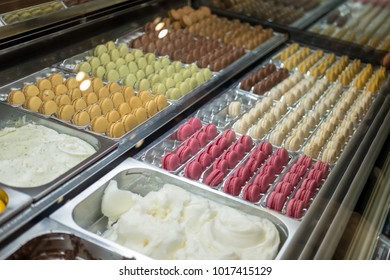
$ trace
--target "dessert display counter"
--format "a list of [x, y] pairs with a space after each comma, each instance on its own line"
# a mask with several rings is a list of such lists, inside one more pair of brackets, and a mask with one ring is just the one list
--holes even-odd
[[[285, 27], [250, 18], [224, 14], [195, 2], [192, 7], [180, 1], [122, 1], [121, 9], [103, 9], [101, 15], [53, 35], [52, 42], [58, 46], [73, 33], [78, 35], [55, 53], [37, 52], [36, 65], [28, 61], [4, 69], [5, 78], [0, 87], [1, 123], [0, 138], [0, 161], [9, 167], [12, 161], [32, 171], [32, 175], [1, 173], [0, 242], [1, 259], [201, 259], [205, 258], [272, 259], [328, 259], [335, 255], [346, 224], [362, 193], [368, 175], [389, 133], [388, 118], [390, 80], [386, 69], [360, 52], [347, 52], [335, 45], [325, 47], [309, 40], [312, 33], [301, 30], [336, 6], [332, 1], [319, 2]], [[31, 41], [5, 49], [3, 56], [7, 62], [14, 56], [43, 45], [47, 36], [38, 36]], [[49, 128], [62, 137], [77, 137], [52, 143], [57, 150], [41, 160], [36, 156], [52, 150], [47, 130], [34, 131], [35, 126]], [[369, 245], [377, 248], [376, 255], [384, 257], [388, 243], [384, 234]], [[173, 225], [155, 236], [147, 235], [164, 226], [160, 217], [169, 218]], [[21, 128], [30, 131], [28, 139], [16, 135]], [[30, 156], [25, 149], [28, 142], [36, 149]], [[50, 175], [45, 181], [34, 182], [41, 174]], [[54, 173], [57, 163], [68, 168]], [[236, 230], [241, 222], [249, 232]], [[192, 244], [180, 250], [177, 242]], [[212, 254], [209, 250], [210, 243], [219, 248]], [[96, 26], [105, 25], [105, 29], [97, 34]], [[196, 235], [210, 236], [200, 242]], [[149, 222], [137, 225], [137, 218]], [[384, 214], [378, 216], [378, 223], [384, 220]], [[36, 247], [35, 252], [27, 252], [30, 247]], [[146, 10], [154, 12], [140, 16]], [[27, 163], [32, 159], [40, 164]]]

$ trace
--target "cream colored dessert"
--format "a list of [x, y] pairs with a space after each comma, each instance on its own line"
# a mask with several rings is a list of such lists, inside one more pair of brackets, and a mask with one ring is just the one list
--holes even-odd
[[36, 187], [50, 182], [58, 177], [91, 155], [95, 153], [95, 149], [89, 144], [81, 139], [64, 134], [61, 134], [52, 129], [39, 125], [29, 124], [19, 127], [8, 127], [0, 130], [0, 182], [15, 187]]
[[245, 214], [234, 209], [214, 202], [188, 192], [174, 185], [166, 184], [158, 191], [153, 191], [142, 197], [129, 191], [119, 190], [116, 181], [112, 180], [105, 190], [102, 202], [102, 211], [110, 220], [107, 231], [103, 233], [104, 237], [155, 259], [274, 259], [277, 253], [280, 241], [279, 233], [273, 223], [266, 219], [255, 216]]

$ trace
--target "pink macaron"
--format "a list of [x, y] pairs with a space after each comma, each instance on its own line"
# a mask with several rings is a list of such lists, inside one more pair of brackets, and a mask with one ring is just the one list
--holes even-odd
[[211, 140], [215, 138], [218, 134], [217, 128], [216, 125], [212, 124], [206, 124], [203, 129], [203, 130], [207, 135], [209, 140]]
[[196, 158], [196, 159], [201, 165], [204, 170], [205, 170], [207, 166], [209, 166], [212, 162], [213, 159], [212, 158], [207, 152], [203, 152], [199, 154], [198, 154]]
[[191, 148], [186, 145], [182, 145], [176, 150], [176, 154], [179, 158], [180, 159], [180, 163], [184, 163], [191, 157], [193, 153], [191, 149]]
[[220, 136], [216, 138], [214, 142], [215, 144], [219, 145], [222, 149], [223, 150], [227, 149], [229, 146], [230, 145], [228, 140], [224, 137], [222, 136]]
[[248, 181], [250, 177], [250, 173], [251, 175], [249, 168], [245, 166], [241, 166], [237, 168], [233, 174], [234, 177], [238, 177], [242, 179], [244, 183], [245, 182]]
[[223, 180], [225, 176], [225, 174], [221, 171], [217, 169], [213, 170], [212, 170], [204, 180], [204, 183], [209, 186], [214, 187], [218, 186]]
[[312, 162], [312, 161], [311, 157], [310, 157], [306, 155], [301, 155], [298, 160], [297, 163], [305, 166], [308, 168], [311, 166]]
[[251, 137], [247, 135], [244, 135], [240, 136], [240, 137], [237, 142], [242, 144], [243, 145], [246, 152], [248, 152], [252, 149], [253, 145], [253, 141]]
[[296, 199], [302, 200], [304, 204], [305, 208], [309, 203], [309, 202], [313, 195], [313, 192], [308, 189], [300, 188], [299, 188], [295, 194], [294, 197]]
[[302, 217], [302, 213], [304, 208], [304, 204], [302, 200], [292, 198], [287, 204], [286, 209], [286, 215], [290, 217], [296, 218], [298, 219]]
[[232, 169], [236, 166], [239, 161], [239, 157], [236, 151], [229, 150], [225, 152], [222, 157], [228, 162], [228, 165], [230, 169]]
[[300, 186], [300, 188], [305, 189], [307, 189], [313, 192], [319, 187], [319, 185], [317, 181], [313, 179], [306, 178], [306, 180], [305, 178]]
[[246, 185], [243, 190], [243, 199], [244, 199], [251, 202], [258, 202], [260, 199], [261, 191], [259, 186], [254, 183], [250, 183]]
[[225, 174], [229, 173], [228, 172], [229, 166], [228, 161], [223, 158], [220, 158], [214, 162], [213, 166], [213, 170], [216, 169], [220, 170], [221, 171]]
[[267, 160], [266, 165], [270, 165], [274, 167], [276, 171], [276, 173], [280, 173], [282, 171], [283, 167], [283, 162], [281, 158], [281, 157], [273, 155]]
[[240, 193], [243, 186], [243, 182], [241, 178], [237, 177], [230, 176], [225, 182], [224, 185], [224, 192], [227, 193], [228, 193], [234, 196], [238, 196]]
[[192, 126], [186, 123], [180, 126], [179, 127], [176, 132], [176, 136], [177, 140], [182, 141], [186, 140], [187, 139], [192, 135], [193, 135], [195, 131], [194, 130]]
[[214, 144], [213, 144], [209, 146], [204, 150], [212, 157], [213, 160], [217, 158], [221, 154], [222, 150], [221, 149], [218, 145]]
[[298, 183], [300, 179], [300, 176], [299, 175], [295, 173], [287, 172], [283, 178], [282, 181], [286, 182], [290, 182], [293, 186], [296, 186]]
[[185, 177], [189, 178], [190, 179], [196, 180], [200, 179], [203, 169], [201, 165], [198, 161], [195, 160], [190, 162], [185, 166], [184, 173]]
[[301, 177], [305, 174], [307, 170], [306, 166], [299, 164], [296, 163], [291, 167], [290, 171], [291, 173], [295, 173]]
[[279, 192], [285, 194], [286, 196], [290, 194], [293, 191], [294, 187], [290, 182], [287, 182], [281, 181], [277, 183], [274, 190], [275, 192]]
[[200, 119], [195, 117], [190, 117], [192, 118], [188, 119], [187, 124], [191, 125], [193, 127], [194, 131], [197, 131], [201, 129], [202, 127], [202, 123]]
[[270, 185], [270, 184], [274, 182], [275, 178], [273, 175], [267, 174], [259, 174], [255, 177], [253, 182], [260, 187], [261, 192], [264, 193], [269, 189]]
[[175, 153], [169, 152], [162, 158], [161, 165], [162, 163], [162, 168], [167, 170], [169, 171], [173, 171], [177, 169], [180, 165], [180, 160], [178, 156]]
[[271, 192], [267, 198], [266, 206], [271, 209], [278, 211], [281, 211], [287, 199], [287, 197], [285, 194], [273, 191], [274, 192]]
[[313, 179], [317, 181], [319, 183], [321, 182], [324, 177], [324, 172], [321, 170], [315, 169], [311, 169], [308, 174], [307, 177], [309, 179]]
[[241, 160], [245, 155], [245, 150], [244, 146], [240, 143], [234, 143], [229, 149], [233, 150], [233, 151], [237, 152], [238, 155]]
[[260, 142], [257, 147], [257, 149], [263, 151], [267, 156], [271, 155], [273, 148], [272, 149], [272, 144], [268, 142]]
[[274, 153], [274, 155], [276, 155], [280, 157], [281, 157], [282, 160], [284, 165], [286, 165], [287, 164], [289, 160], [289, 156], [288, 151], [284, 148], [278, 148]]
[[201, 149], [201, 145], [198, 140], [194, 138], [189, 138], [191, 139], [186, 140], [185, 145], [191, 149], [192, 153], [192, 155], [194, 155], [200, 151]]
[[260, 167], [261, 163], [259, 162], [254, 158], [247, 158], [249, 159], [245, 162], [245, 166], [249, 169], [250, 173], [250, 174], [254, 174], [258, 169]]
[[274, 176], [276, 174], [276, 170], [273, 166], [269, 165], [265, 165], [261, 167], [258, 174], [261, 175], [268, 174]]
[[198, 131], [194, 134], [193, 138], [197, 139], [199, 142], [201, 146], [201, 147], [205, 147], [209, 142], [209, 140], [207, 134], [203, 131]]
[[314, 164], [313, 169], [315, 169], [320, 170], [324, 172], [324, 177], [326, 178], [328, 176], [329, 170], [329, 164], [325, 163], [321, 161], [318, 161]]
[[256, 159], [258, 161], [262, 163], [264, 162], [267, 157], [265, 153], [263, 151], [259, 150], [254, 150], [250, 155], [250, 157], [252, 157]]
[[229, 129], [225, 130], [222, 134], [222, 135], [225, 139], [226, 138], [229, 143], [229, 146], [234, 142], [236, 138], [236, 134], [233, 130]]

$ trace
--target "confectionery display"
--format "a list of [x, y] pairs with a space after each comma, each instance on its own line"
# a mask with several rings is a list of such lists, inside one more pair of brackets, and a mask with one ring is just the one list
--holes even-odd
[[390, 6], [388, 1], [347, 1], [347, 3], [341, 5], [330, 13], [323, 19], [309, 29], [310, 31], [335, 38], [375, 49], [386, 51], [390, 51], [390, 39], [389, 34], [390, 30], [390, 26], [385, 23], [390, 14]]
[[242, 1], [234, 0], [210, 0], [210, 5], [226, 10], [237, 13], [261, 19], [278, 22], [279, 23], [290, 25], [292, 24], [301, 18], [308, 12], [319, 6], [321, 1], [315, 0], [316, 1], [304, 0], [295, 1], [287, 0], [279, 0], [275, 1], [267, 0], [246, 0]]
[[[111, 138], [119, 138], [139, 125], [151, 118], [170, 105], [165, 95], [159, 94], [154, 94], [145, 89], [135, 93], [134, 86], [122, 86], [115, 82], [104, 83], [100, 77], [91, 77], [83, 71], [75, 75], [58, 71], [51, 72], [45, 70], [34, 77], [28, 78], [22, 88], [15, 89], [20, 83], [14, 84], [12, 91], [8, 93], [7, 101], [10, 105], [17, 106], [21, 106], [26, 109], [46, 116], [50, 116], [65, 122], [70, 123], [76, 127], [101, 134]], [[39, 77], [43, 75], [48, 77]]]
[[[34, 17], [38, 26], [40, 15], [65, 9], [63, 25], [70, 29], [60, 30], [59, 23], [47, 22], [40, 29], [30, 28], [10, 41], [4, 39], [6, 61], [0, 95], [0, 259], [156, 259], [160, 260], [329, 258], [332, 248], [325, 252], [326, 243], [335, 233], [334, 248], [341, 238], [339, 222], [347, 223], [344, 207], [350, 212], [361, 200], [363, 185], [369, 182], [366, 167], [381, 180], [385, 175], [374, 169], [374, 158], [386, 144], [390, 84], [385, 53], [390, 50], [388, 21], [390, 10], [389, 1], [353, 0], [335, 4], [331, 1], [249, 0], [215, 0], [190, 2], [164, 1], [156, 3], [123, 1], [110, 11], [107, 3], [93, 3], [72, 7], [88, 1], [55, 1], [0, 15], [6, 38], [8, 31], [19, 25], [5, 26]], [[321, 46], [317, 33], [345, 41]], [[374, 186], [366, 200], [371, 203], [371, 196], [379, 195], [378, 188], [387, 196], [380, 186]], [[50, 36], [50, 53], [42, 46]], [[11, 66], [10, 61], [20, 54], [21, 60]], [[24, 62], [28, 50], [35, 55]], [[305, 246], [309, 239], [314, 250]]]
[[0, 19], [6, 23], [4, 24], [11, 24], [23, 21], [41, 16], [53, 13], [61, 10], [66, 8], [64, 4], [60, 1], [52, 1], [43, 4], [19, 10], [13, 12], [9, 12], [2, 15], [0, 15]]
[[108, 230], [102, 236], [156, 259], [274, 259], [277, 253], [280, 241], [279, 234], [274, 224], [267, 219], [242, 213], [237, 210], [217, 203], [191, 193], [171, 184], [165, 184], [159, 191], [152, 191], [143, 196], [127, 191], [118, 189], [118, 182], [111, 180], [105, 190], [101, 205], [103, 214], [109, 218]]
[[19, 127], [6, 127], [0, 131], [0, 183], [10, 186], [23, 188], [40, 186], [49, 183], [96, 152], [95, 148], [88, 143], [78, 138], [64, 134], [40, 125], [28, 124]]

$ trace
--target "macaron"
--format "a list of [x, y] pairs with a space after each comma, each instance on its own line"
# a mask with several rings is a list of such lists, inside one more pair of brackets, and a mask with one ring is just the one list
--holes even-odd
[[321, 170], [315, 169], [311, 169], [308, 174], [307, 178], [309, 179], [313, 179], [317, 181], [319, 183], [324, 179], [325, 175], [324, 177], [324, 172]]
[[108, 125], [108, 122], [105, 116], [98, 116], [94, 118], [93, 118], [91, 122], [91, 130], [98, 133], [105, 133], [107, 129]]
[[106, 134], [110, 137], [115, 138], [119, 138], [125, 134], [125, 129], [123, 123], [120, 121], [116, 121], [116, 122], [109, 124], [108, 128], [107, 129]]
[[273, 155], [267, 160], [266, 164], [274, 167], [277, 173], [280, 173], [283, 168], [283, 163], [281, 157]]
[[310, 156], [305, 155], [301, 155], [298, 159], [297, 163], [305, 166], [308, 168], [311, 166], [312, 162], [312, 160]]
[[241, 112], [241, 103], [238, 101], [232, 101], [229, 105], [227, 110], [229, 115], [234, 116], [239, 116]]
[[225, 137], [220, 136], [216, 138], [214, 142], [216, 144], [220, 146], [222, 150], [226, 150], [224, 149], [228, 148], [229, 144], [228, 140], [225, 139]]
[[[232, 169], [236, 166], [239, 161], [239, 157], [238, 153], [232, 150], [229, 150], [225, 152], [222, 157], [228, 162], [228, 165], [230, 169]], [[222, 139], [224, 139], [223, 137]]]
[[133, 129], [138, 126], [138, 121], [136, 117], [131, 113], [128, 114], [121, 117], [123, 118], [121, 119], [125, 129], [125, 132], [127, 132]]
[[89, 113], [91, 120], [94, 119], [94, 118], [102, 115], [101, 109], [99, 105], [95, 104], [88, 106], [86, 109], [87, 112]]
[[252, 158], [250, 158], [245, 162], [245, 166], [249, 169], [251, 174], [255, 173], [256, 171], [259, 167], [261, 163], [259, 165], [259, 163], [256, 159]]
[[327, 177], [329, 170], [329, 164], [326, 163], [319, 160], [320, 161], [318, 161], [314, 164], [313, 169], [315, 169], [323, 171], [325, 175], [323, 176]]
[[303, 188], [299, 188], [296, 193], [295, 192], [294, 198], [303, 201], [305, 208], [309, 203], [309, 202], [313, 195], [313, 192], [311, 190]]
[[248, 152], [252, 149], [253, 143], [253, 141], [251, 137], [247, 135], [244, 135], [240, 136], [237, 142], [243, 145], [245, 149], [246, 152]]
[[199, 180], [203, 171], [203, 167], [202, 166], [198, 161], [194, 160], [187, 164], [184, 170], [184, 176], [190, 179], [197, 180]]
[[57, 104], [52, 100], [45, 100], [41, 105], [39, 112], [45, 115], [51, 115], [56, 113], [58, 108]]
[[148, 117], [147, 114], [146, 110], [142, 107], [138, 108], [137, 108], [133, 110], [132, 111], [132, 112], [135, 116], [136, 117], [139, 124], [140, 124], [146, 121]]
[[177, 140], [182, 141], [186, 140], [187, 139], [194, 134], [195, 130], [194, 132], [193, 126], [186, 123], [181, 125], [180, 125], [176, 132], [176, 136]]
[[306, 172], [307, 170], [306, 166], [299, 164], [296, 163], [291, 167], [290, 172], [292, 173], [296, 173], [298, 176], [303, 177], [303, 176]]
[[201, 149], [202, 148], [200, 143], [197, 139], [192, 137], [187, 140], [186, 139], [185, 145], [189, 147], [192, 151], [193, 155], [199, 152]]
[[156, 101], [158, 111], [160, 111], [167, 107], [168, 107], [169, 104], [166, 97], [165, 96], [161, 94], [157, 94], [154, 98], [155, 103]]
[[275, 179], [275, 176], [271, 174], [258, 174], [254, 179], [254, 181], [253, 182], [260, 187], [261, 192], [264, 193], [269, 189], [271, 183], [273, 183]]
[[202, 123], [200, 119], [195, 117], [192, 117], [186, 122], [193, 127], [194, 131], [197, 131], [201, 129], [202, 127]]
[[218, 145], [214, 144], [213, 144], [209, 146], [204, 150], [213, 158], [213, 160], [215, 159], [220, 155], [222, 150], [221, 149]]
[[319, 187], [319, 185], [317, 181], [313, 179], [309, 179], [308, 178], [304, 179], [300, 187], [300, 188], [305, 189], [307, 189], [313, 192]]
[[216, 125], [212, 124], [206, 124], [203, 129], [203, 130], [207, 135], [209, 140], [211, 140], [215, 138], [218, 134], [218, 131]]
[[238, 155], [239, 159], [242, 159], [245, 155], [245, 150], [244, 146], [240, 143], [234, 143], [230, 148], [231, 150], [236, 152]]
[[186, 145], [182, 145], [177, 149], [175, 153], [179, 157], [180, 161], [180, 163], [185, 163], [193, 154], [191, 148]]
[[259, 201], [260, 199], [261, 192], [260, 188], [257, 184], [253, 183], [250, 183], [246, 185], [243, 190], [243, 199], [255, 203]]
[[205, 147], [207, 144], [209, 140], [208, 141], [208, 137], [207, 134], [203, 131], [197, 131], [193, 136], [193, 138], [197, 139], [199, 142], [201, 146], [201, 147]]
[[75, 112], [74, 108], [72, 105], [66, 104], [65, 105], [61, 105], [58, 109], [56, 114], [58, 118], [59, 118], [65, 121], [70, 121], [72, 118]]
[[178, 156], [175, 153], [169, 152], [161, 159], [162, 168], [167, 170], [169, 171], [173, 171], [177, 169], [180, 165], [180, 160]]
[[282, 181], [286, 182], [290, 182], [293, 186], [296, 186], [298, 183], [300, 179], [300, 176], [298, 174], [290, 172], [287, 172], [283, 178]]
[[209, 186], [214, 187], [218, 186], [223, 180], [223, 179], [225, 176], [225, 174], [221, 171], [217, 169], [213, 170], [212, 170], [208, 176], [204, 179], [204, 183]]
[[277, 172], [276, 173], [276, 169], [273, 166], [269, 165], [263, 165], [260, 169], [258, 174], [261, 175], [268, 174], [274, 176], [275, 176]]
[[260, 142], [257, 147], [257, 149], [258, 149], [264, 152], [267, 156], [271, 155], [272, 151], [273, 151], [272, 144], [268, 142]]
[[285, 194], [272, 191], [267, 198], [267, 200], [266, 204], [268, 208], [278, 211], [280, 211], [282, 210], [287, 198]]
[[213, 170], [216, 169], [217, 169], [221, 171], [225, 174], [227, 174], [228, 173], [229, 165], [227, 160], [222, 158], [220, 158], [214, 162], [213, 166]]
[[229, 129], [228, 129], [226, 130], [222, 133], [223, 138], [224, 136], [228, 142], [230, 146], [236, 139], [236, 134], [233, 130]]
[[250, 170], [246, 165], [245, 167], [244, 165], [239, 167], [234, 171], [233, 175], [234, 177], [238, 177], [242, 179], [244, 183], [245, 182], [248, 181], [250, 177], [251, 173], [250, 174]]
[[205, 169], [211, 164], [213, 160], [211, 156], [206, 152], [201, 152], [201, 153], [197, 155], [196, 159], [201, 165], [203, 169]]
[[225, 181], [223, 189], [225, 191], [223, 192], [230, 194], [234, 196], [238, 196], [240, 193], [244, 183], [241, 178], [237, 177], [233, 177], [231, 176]]
[[276, 184], [274, 191], [277, 192], [285, 194], [287, 196], [293, 191], [294, 187], [290, 182], [281, 181]]
[[287, 204], [286, 209], [286, 215], [293, 218], [297, 218], [298, 219], [302, 217], [302, 213], [304, 208], [304, 204], [302, 200], [292, 198]]
[[274, 154], [280, 157], [281, 157], [282, 160], [284, 165], [286, 165], [288, 163], [289, 157], [288, 151], [284, 148], [279, 148], [275, 150]]
[[250, 157], [252, 157], [261, 163], [263, 163], [265, 160], [267, 156], [266, 157], [265, 153], [259, 150], [254, 150], [250, 155]]
[[26, 99], [26, 98], [23, 92], [19, 90], [12, 90], [8, 95], [8, 99], [7, 99], [9, 104], [14, 105], [23, 105], [25, 103]]

